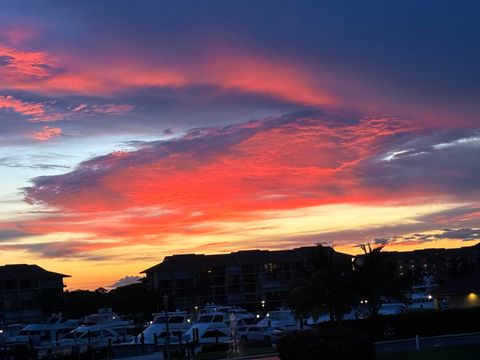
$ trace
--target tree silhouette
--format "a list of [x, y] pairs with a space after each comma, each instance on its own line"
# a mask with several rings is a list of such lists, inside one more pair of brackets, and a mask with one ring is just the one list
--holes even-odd
[[291, 297], [296, 300], [291, 302], [298, 314], [304, 314], [308, 310], [311, 314], [318, 315], [326, 310], [329, 314], [331, 322], [340, 322], [343, 314], [349, 311], [351, 306], [354, 293], [352, 282], [352, 269], [350, 257], [344, 255], [336, 252], [331, 248], [317, 244], [311, 263], [313, 272], [308, 280], [300, 287], [295, 289]]
[[382, 296], [387, 296], [399, 298], [403, 298], [400, 282], [395, 264], [389, 260], [386, 254], [382, 252], [384, 246], [372, 247], [370, 243], [360, 245], [364, 254], [356, 258], [354, 262], [355, 266], [355, 282], [359, 296], [363, 299], [368, 300], [368, 305], [373, 316], [377, 316], [380, 304], [380, 300]]

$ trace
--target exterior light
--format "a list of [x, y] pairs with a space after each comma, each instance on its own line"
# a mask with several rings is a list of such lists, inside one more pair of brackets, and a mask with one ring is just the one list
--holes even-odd
[[364, 302], [365, 302], [366, 305], [368, 302], [367, 298]]
[[472, 292], [469, 294], [468, 294], [467, 298], [469, 302], [477, 302], [478, 300], [478, 295]]
[[427, 298], [430, 300], [433, 298], [432, 295], [428, 295]]
[[149, 324], [153, 324], [153, 321], [150, 321]]
[[269, 313], [268, 314], [267, 312], [266, 317], [269, 317]]
[[191, 319], [187, 319], [187, 323], [190, 323], [191, 321]]
[[258, 313], [256, 316], [257, 319], [261, 317], [260, 316]]

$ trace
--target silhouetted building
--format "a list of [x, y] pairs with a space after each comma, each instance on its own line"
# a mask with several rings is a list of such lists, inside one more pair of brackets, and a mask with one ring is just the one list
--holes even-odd
[[434, 292], [437, 298], [444, 299], [446, 300], [450, 308], [463, 308], [480, 306], [480, 270], [477, 270], [470, 273], [448, 279], [436, 290]]
[[[196, 306], [202, 306], [208, 302], [225, 305], [240, 305], [250, 309], [256, 309], [261, 307], [263, 300], [266, 307], [272, 308], [284, 305], [298, 275], [307, 269], [316, 246], [277, 251], [259, 250], [239, 251], [228, 254], [214, 255], [191, 254], [167, 256], [161, 263], [143, 271], [146, 275], [147, 283], [161, 294], [168, 294], [178, 307], [185, 308], [192, 308]], [[342, 254], [350, 258], [350, 255]]]
[[[225, 305], [239, 305], [252, 309], [259, 309], [263, 300], [266, 308], [273, 308], [285, 304], [298, 276], [312, 272], [311, 262], [315, 246], [278, 251], [258, 250], [239, 251], [228, 254], [212, 255], [190, 254], [166, 256], [162, 262], [144, 271], [147, 284], [161, 295], [168, 294], [176, 305], [182, 308], [192, 308], [196, 306], [202, 306], [208, 302]], [[394, 252], [385, 251], [386, 256], [397, 265], [399, 276], [404, 279], [405, 289], [411, 289], [411, 286], [421, 283], [425, 276], [432, 276], [439, 285], [453, 278], [465, 276], [480, 268], [480, 243], [474, 246], [451, 249], [429, 249], [401, 252]], [[351, 255], [336, 253], [349, 259]]]
[[454, 278], [465, 276], [480, 268], [480, 243], [473, 246], [447, 249], [443, 248], [418, 250], [401, 252], [393, 251], [395, 252], [385, 251], [389, 258], [397, 264], [398, 271], [399, 275], [412, 285], [419, 284], [425, 276], [432, 276], [437, 284], [441, 285], [446, 282]]
[[61, 311], [62, 307], [63, 287], [63, 278], [70, 276], [45, 270], [37, 265], [16, 264], [0, 266], [0, 323], [25, 323], [43, 320], [51, 314], [51, 313]]

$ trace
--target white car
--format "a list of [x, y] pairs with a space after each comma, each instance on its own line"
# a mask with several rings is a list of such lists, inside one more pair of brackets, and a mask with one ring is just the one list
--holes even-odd
[[385, 303], [383, 304], [382, 304], [378, 312], [378, 315], [396, 315], [404, 313], [407, 309], [407, 306], [403, 303]]
[[246, 344], [250, 342], [263, 342], [270, 345], [272, 342], [276, 342], [280, 337], [284, 335], [284, 331], [283, 330], [270, 327], [266, 326], [251, 325], [247, 326], [242, 326], [238, 328], [237, 333], [237, 337], [242, 343]]

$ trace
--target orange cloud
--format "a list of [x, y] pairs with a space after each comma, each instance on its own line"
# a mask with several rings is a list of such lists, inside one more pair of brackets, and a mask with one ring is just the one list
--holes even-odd
[[152, 144], [133, 152], [117, 152], [84, 162], [73, 173], [36, 179], [35, 186], [28, 189], [26, 194], [29, 201], [44, 204], [61, 210], [63, 215], [30, 222], [29, 227], [34, 232], [68, 231], [86, 226], [94, 233], [136, 241], [143, 236], [154, 236], [157, 242], [159, 236], [177, 233], [192, 235], [207, 234], [220, 231], [216, 223], [246, 221], [259, 218], [259, 212], [281, 211], [328, 204], [351, 203], [370, 203], [387, 194], [363, 188], [355, 173], [358, 164], [376, 152], [389, 138], [411, 130], [411, 126], [392, 119], [365, 119], [351, 124], [309, 117], [298, 119], [270, 119], [220, 128], [211, 128], [192, 132], [179, 139]]
[[211, 85], [221, 89], [242, 91], [270, 96], [301, 104], [332, 104], [336, 100], [318, 80], [313, 81], [311, 71], [301, 68], [284, 60], [238, 53], [229, 50], [217, 51], [212, 55], [197, 59], [194, 63], [178, 63], [165, 61], [151, 61], [151, 59], [120, 57], [110, 58], [107, 54], [101, 59], [86, 60], [65, 54], [50, 54], [40, 51], [25, 51], [0, 45], [0, 57], [7, 59], [5, 66], [0, 69], [0, 77], [3, 86], [11, 89], [26, 90], [42, 93], [70, 93], [86, 95], [104, 95], [139, 87], [181, 87]]
[[60, 136], [63, 132], [61, 128], [50, 127], [48, 126], [44, 126], [41, 131], [35, 132], [32, 136], [33, 138], [40, 141], [45, 141], [49, 140], [54, 137]]

